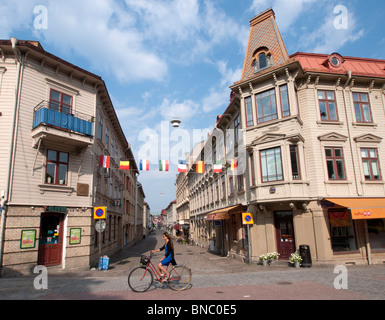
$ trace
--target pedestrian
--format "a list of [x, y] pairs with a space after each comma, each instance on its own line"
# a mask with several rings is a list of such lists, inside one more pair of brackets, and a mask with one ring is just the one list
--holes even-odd
[[168, 280], [170, 276], [168, 271], [167, 270], [167, 266], [171, 263], [172, 265], [176, 265], [176, 262], [174, 258], [174, 248], [173, 241], [171, 235], [166, 232], [164, 232], [162, 236], [162, 237], [165, 242], [164, 246], [156, 250], [153, 250], [152, 253], [159, 252], [165, 250], [165, 258], [161, 259], [157, 266], [159, 271], [160, 272], [164, 282]]

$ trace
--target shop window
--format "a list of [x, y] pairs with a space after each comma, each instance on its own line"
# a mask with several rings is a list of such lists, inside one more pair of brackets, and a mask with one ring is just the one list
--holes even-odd
[[368, 219], [367, 222], [369, 237], [370, 246], [372, 250], [381, 250], [385, 251], [385, 219]]
[[329, 213], [330, 233], [331, 237], [331, 244], [333, 252], [341, 252], [356, 251], [357, 249], [355, 231], [351, 215], [348, 211], [331, 210]]

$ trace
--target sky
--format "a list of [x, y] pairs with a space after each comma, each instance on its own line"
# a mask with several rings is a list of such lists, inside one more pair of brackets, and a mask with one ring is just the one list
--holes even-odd
[[[139, 177], [152, 212], [157, 214], [175, 199], [175, 181], [177, 173], [177, 162], [214, 128], [216, 117], [224, 112], [229, 103], [230, 93], [229, 86], [240, 80], [250, 27], [249, 22], [252, 18], [270, 7], [274, 10], [277, 22], [289, 55], [299, 52], [306, 52], [330, 54], [336, 52], [344, 56], [385, 59], [385, 29], [383, 0], [203, 0], [8, 0], [0, 0], [0, 39], [9, 39], [13, 37], [24, 40], [38, 40], [45, 50], [71, 63], [102, 77], [105, 82], [127, 140], [131, 145], [138, 165], [140, 159], [151, 159], [151, 164], [149, 172], [141, 171]], [[169, 172], [158, 172], [158, 160], [170, 160]], [[175, 118], [181, 120], [180, 128], [174, 129], [169, 122]]]

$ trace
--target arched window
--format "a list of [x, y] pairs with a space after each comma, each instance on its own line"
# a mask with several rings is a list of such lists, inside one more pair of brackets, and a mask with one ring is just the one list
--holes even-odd
[[256, 72], [272, 65], [272, 57], [271, 53], [269, 49], [265, 47], [260, 47], [254, 52], [253, 57], [253, 64], [255, 71]]
[[263, 52], [259, 54], [258, 59], [259, 65], [259, 69], [262, 69], [268, 66], [268, 59], [265, 53], [266, 52]]

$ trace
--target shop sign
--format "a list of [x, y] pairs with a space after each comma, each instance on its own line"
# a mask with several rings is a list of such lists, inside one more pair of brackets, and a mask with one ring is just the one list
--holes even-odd
[[71, 245], [80, 244], [81, 242], [81, 228], [71, 228], [70, 231], [70, 237], [69, 244]]
[[67, 207], [50, 206], [44, 206], [45, 211], [48, 212], [53, 212], [66, 213], [67, 211]]

